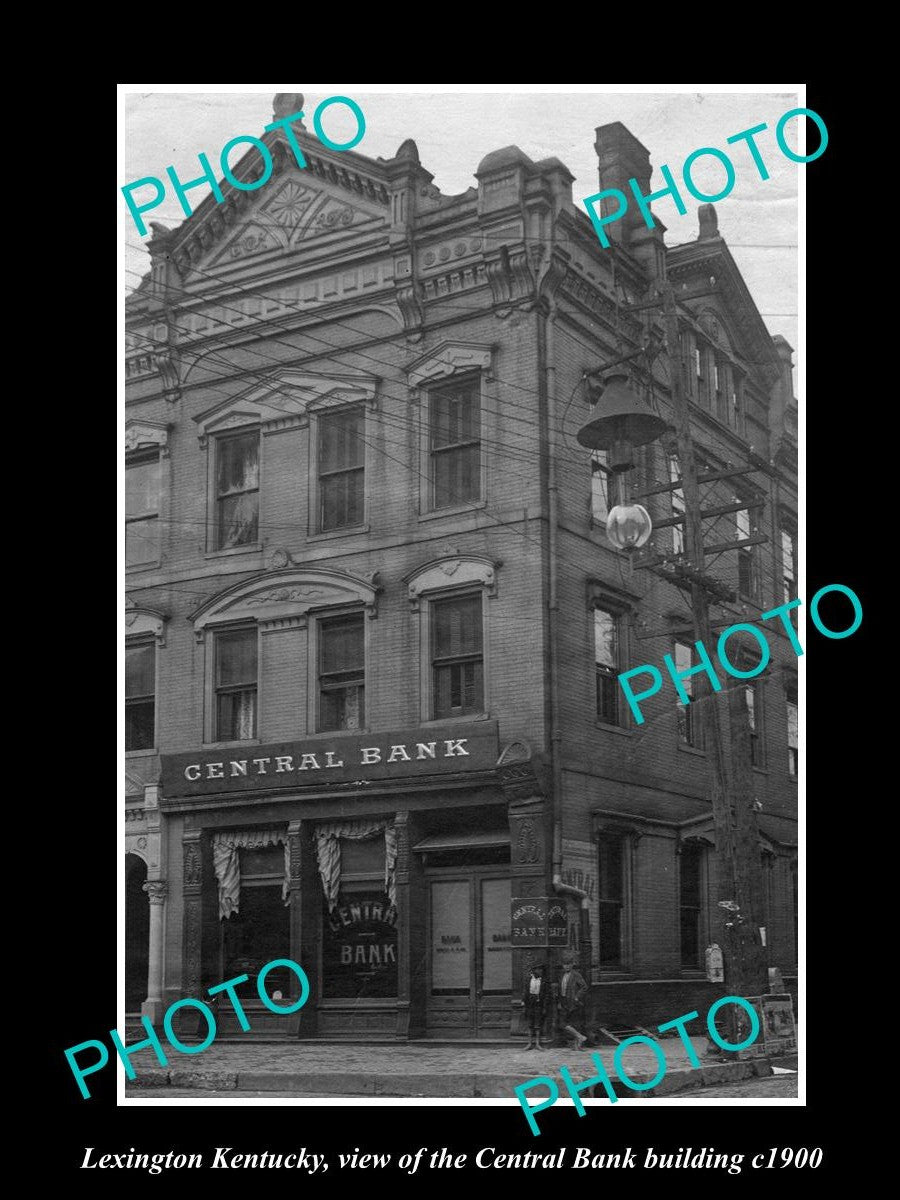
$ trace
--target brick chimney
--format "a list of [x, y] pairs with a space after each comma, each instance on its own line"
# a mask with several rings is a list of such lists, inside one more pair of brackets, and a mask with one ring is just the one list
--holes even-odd
[[[606, 227], [610, 240], [625, 245], [629, 244], [632, 235], [638, 228], [647, 229], [636, 205], [628, 180], [633, 177], [644, 196], [650, 193], [651, 168], [649, 152], [620, 121], [596, 128], [595, 148], [598, 158], [600, 191], [615, 188], [622, 192], [629, 200], [629, 208], [622, 219]], [[605, 216], [615, 209], [615, 201], [603, 200], [600, 205], [600, 215]]]

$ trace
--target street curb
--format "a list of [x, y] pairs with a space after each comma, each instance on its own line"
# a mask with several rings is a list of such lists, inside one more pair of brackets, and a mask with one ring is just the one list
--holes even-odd
[[[525, 1082], [519, 1075], [493, 1074], [365, 1074], [358, 1072], [238, 1072], [175, 1070], [147, 1070], [126, 1085], [126, 1092], [143, 1088], [162, 1088], [168, 1086], [206, 1091], [263, 1091], [365, 1096], [468, 1098], [515, 1098], [515, 1088]], [[668, 1072], [659, 1085], [647, 1091], [637, 1092], [614, 1079], [615, 1094], [621, 1098], [655, 1098], [677, 1095], [709, 1086], [731, 1083], [750, 1078], [771, 1076], [773, 1072], [767, 1058], [725, 1063]], [[605, 1088], [598, 1084], [586, 1093], [596, 1099], [606, 1098]], [[649, 1073], [633, 1076], [633, 1083], [647, 1083], [652, 1077]]]

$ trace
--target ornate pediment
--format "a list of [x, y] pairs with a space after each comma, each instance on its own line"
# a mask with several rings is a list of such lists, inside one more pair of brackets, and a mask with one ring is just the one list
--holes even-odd
[[265, 432], [305, 424], [309, 409], [333, 403], [352, 402], [374, 403], [376, 382], [373, 377], [361, 375], [317, 375], [297, 370], [285, 369], [273, 374], [269, 380], [237, 396], [229, 398], [195, 417], [202, 447], [208, 438], [232, 428], [259, 425]]
[[139, 636], [153, 636], [160, 647], [165, 646], [165, 627], [169, 615], [158, 610], [142, 607], [137, 604], [129, 597], [126, 601], [124, 618], [125, 624], [125, 634], [128, 639]]
[[499, 561], [479, 556], [455, 556], [429, 561], [404, 578], [408, 591], [408, 598], [413, 609], [417, 609], [421, 597], [430, 592], [441, 591], [463, 585], [477, 585], [486, 589], [491, 597], [496, 597], [497, 591], [496, 570], [502, 565]]
[[131, 419], [126, 422], [125, 429], [125, 449], [126, 453], [139, 450], [158, 448], [163, 455], [167, 454], [168, 424], [135, 419]]
[[483, 344], [445, 341], [426, 355], [419, 358], [407, 367], [407, 375], [410, 388], [416, 388], [434, 382], [455, 373], [473, 370], [483, 370], [491, 378], [491, 347]]
[[212, 220], [210, 226], [198, 232], [198, 243], [175, 250], [175, 265], [183, 277], [207, 270], [271, 252], [288, 252], [314, 239], [357, 229], [377, 228], [388, 223], [388, 210], [380, 200], [361, 193], [353, 186], [342, 186], [344, 180], [320, 178], [310, 169], [288, 168], [242, 205], [237, 205], [224, 220]]
[[369, 618], [377, 617], [377, 596], [380, 589], [376, 576], [365, 581], [337, 570], [293, 568], [271, 571], [228, 589], [209, 600], [194, 613], [193, 622], [197, 641], [203, 641], [207, 628], [239, 620], [256, 620], [264, 631], [303, 627], [311, 610], [351, 604], [362, 604]]

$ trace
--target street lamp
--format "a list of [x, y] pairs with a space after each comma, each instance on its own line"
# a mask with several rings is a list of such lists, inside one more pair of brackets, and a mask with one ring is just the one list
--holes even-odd
[[652, 521], [645, 507], [639, 504], [616, 504], [607, 514], [606, 529], [608, 539], [616, 549], [629, 552], [642, 547], [650, 537], [652, 530]]
[[[592, 417], [579, 430], [576, 436], [579, 444], [591, 450], [603, 450], [609, 453], [609, 469], [614, 477], [634, 468], [634, 448], [660, 438], [671, 427], [644, 403], [628, 385], [628, 375], [620, 371], [611, 371], [604, 378]], [[607, 538], [619, 550], [632, 551], [646, 544], [652, 531], [652, 523], [648, 511], [641, 505], [616, 503], [607, 515]]]

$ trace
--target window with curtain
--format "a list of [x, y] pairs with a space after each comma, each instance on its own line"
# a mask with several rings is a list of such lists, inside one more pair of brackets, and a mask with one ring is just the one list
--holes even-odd
[[[284, 869], [284, 849], [280, 844], [252, 849], [242, 847], [239, 851], [240, 877], [240, 907], [225, 920], [220, 921], [225, 978], [246, 973], [252, 982], [268, 961], [290, 958], [290, 909], [285, 905], [283, 893]], [[287, 968], [276, 968], [267, 975], [266, 988], [270, 995], [279, 989], [287, 1002], [295, 975]]]
[[763, 735], [762, 689], [757, 678], [745, 682], [744, 689], [750, 734], [751, 762], [754, 767], [764, 768], [765, 762]]
[[429, 395], [429, 437], [433, 509], [439, 509], [481, 500], [480, 380], [477, 376], [461, 380], [449, 386], [432, 390]]
[[156, 562], [159, 556], [159, 523], [160, 455], [158, 450], [126, 456], [126, 566]]
[[[678, 702], [676, 707], [679, 739], [687, 745], [700, 749], [702, 748], [702, 724], [693, 696], [693, 687], [694, 677], [682, 678], [682, 684], [692, 702], [686, 704]], [[692, 645], [676, 641], [674, 657], [676, 668], [679, 673], [689, 670], [696, 665], [696, 654]]]
[[259, 430], [252, 432], [216, 438], [216, 549], [225, 549], [255, 543], [258, 539], [259, 493]]
[[365, 672], [364, 617], [362, 612], [325, 619], [319, 621], [319, 727], [320, 731], [335, 730], [360, 730], [365, 726]]
[[621, 967], [623, 962], [624, 912], [626, 891], [625, 884], [625, 840], [623, 836], [602, 834], [599, 844], [599, 878], [598, 882], [599, 908], [599, 963], [602, 968]]
[[694, 352], [694, 364], [696, 383], [696, 392], [699, 402], [709, 407], [709, 397], [707, 377], [707, 355], [705, 345], [698, 339]]
[[716, 360], [713, 367], [713, 376], [716, 414], [719, 420], [727, 424], [729, 417], [729, 407], [726, 389], [727, 370], [724, 364], [720, 360]]
[[781, 546], [783, 589], [783, 602], [787, 602], [797, 597], [796, 567], [795, 562], [795, 536], [789, 529], [781, 528]]
[[730, 420], [733, 428], [739, 433], [743, 433], [743, 376], [732, 366], [730, 406]]
[[697, 969], [701, 967], [701, 953], [703, 949], [702, 928], [702, 905], [704, 848], [699, 843], [685, 842], [678, 857], [680, 905], [680, 951], [682, 968]]
[[788, 683], [785, 689], [786, 700], [787, 733], [788, 755], [788, 774], [795, 779], [798, 775], [799, 749], [798, 720], [798, 705], [797, 684], [795, 680]]
[[622, 716], [619, 695], [618, 675], [620, 671], [619, 616], [607, 609], [597, 606], [594, 610], [594, 643], [596, 682], [596, 709], [599, 720], [612, 725], [620, 725]]
[[125, 740], [126, 751], [152, 749], [155, 744], [155, 661], [156, 649], [153, 640], [126, 643], [126, 689]]
[[477, 593], [433, 601], [431, 607], [431, 638], [433, 693], [433, 717], [437, 719], [484, 711], [483, 667], [482, 595]]
[[319, 529], [325, 531], [360, 525], [364, 519], [365, 453], [365, 410], [360, 405], [321, 414], [317, 420], [318, 438]]
[[385, 840], [383, 835], [364, 839], [341, 838], [341, 880], [337, 906], [330, 912], [323, 895], [322, 995], [326, 998], [356, 999], [393, 997], [397, 995], [397, 913], [384, 890], [385, 866]]
[[258, 678], [257, 669], [257, 656], [258, 638], [257, 627], [253, 625], [234, 630], [218, 632], [215, 636], [215, 710], [216, 718], [215, 739], [221, 741], [237, 741], [254, 739], [256, 735]]
[[[759, 600], [759, 572], [755, 545], [738, 547], [738, 590], [741, 595], [754, 601]], [[756, 533], [754, 515], [750, 509], [741, 509], [735, 514], [736, 530], [736, 538], [740, 540], [752, 537]]]

